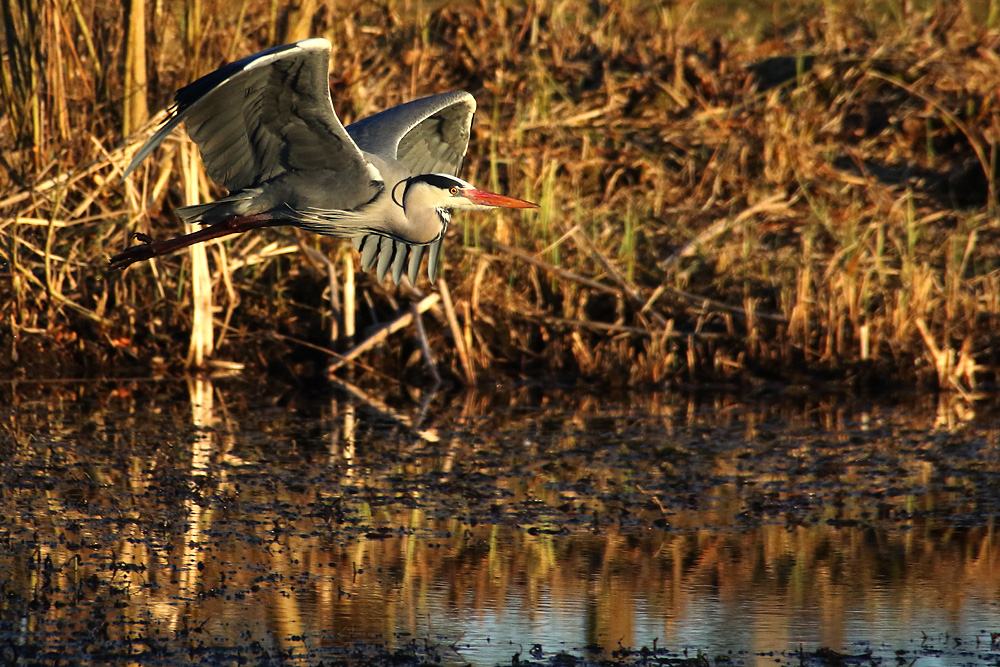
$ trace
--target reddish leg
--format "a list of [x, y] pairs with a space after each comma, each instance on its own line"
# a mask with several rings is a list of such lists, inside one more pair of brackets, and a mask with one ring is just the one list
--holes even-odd
[[192, 233], [164, 240], [154, 240], [144, 234], [135, 234], [135, 237], [143, 243], [129, 247], [114, 256], [110, 260], [110, 268], [114, 270], [123, 269], [136, 262], [171, 253], [195, 244], [224, 236], [261, 228], [287, 224], [286, 222], [270, 218], [263, 215], [241, 217], [234, 217], [207, 227]]

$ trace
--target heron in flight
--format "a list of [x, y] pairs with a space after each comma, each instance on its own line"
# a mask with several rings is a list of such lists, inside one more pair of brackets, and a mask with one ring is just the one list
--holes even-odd
[[115, 270], [207, 240], [264, 227], [290, 225], [324, 235], [352, 239], [366, 271], [374, 265], [380, 281], [389, 271], [397, 284], [404, 272], [416, 283], [422, 257], [428, 255], [427, 273], [433, 282], [437, 270], [443, 239], [453, 210], [537, 207], [534, 203], [479, 189], [458, 177], [467, 149], [476, 102], [468, 92], [458, 91], [430, 96], [397, 106], [344, 127], [333, 109], [328, 78], [330, 42], [317, 37], [268, 49], [220, 68], [177, 91], [171, 111], [160, 129], [140, 148], [124, 173], [128, 175], [183, 121], [200, 152], [208, 174], [230, 192], [216, 201], [175, 209], [182, 221], [207, 225], [203, 229], [179, 237], [155, 241], [144, 235], [135, 235], [142, 243], [127, 248], [109, 260]]

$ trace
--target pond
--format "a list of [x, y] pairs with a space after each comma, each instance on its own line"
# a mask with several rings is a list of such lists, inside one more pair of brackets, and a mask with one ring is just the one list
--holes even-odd
[[901, 664], [996, 664], [1000, 657], [1000, 546], [995, 526], [1000, 510], [1000, 452], [995, 407], [930, 396], [899, 396], [879, 400], [813, 396], [652, 393], [597, 394], [554, 387], [523, 386], [488, 392], [427, 391], [395, 387], [379, 395], [351, 385], [268, 388], [266, 380], [191, 378], [179, 380], [11, 384], [0, 386], [0, 662], [7, 664], [478, 664]]

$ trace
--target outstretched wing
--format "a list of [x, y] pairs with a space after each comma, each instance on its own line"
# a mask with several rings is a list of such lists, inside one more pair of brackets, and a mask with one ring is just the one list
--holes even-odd
[[[463, 91], [455, 91], [423, 98], [394, 107], [359, 121], [347, 127], [348, 133], [361, 150], [386, 158], [400, 161], [414, 174], [445, 173], [457, 176], [460, 172], [467, 150], [476, 103], [471, 94]], [[405, 267], [412, 284], [416, 281], [423, 255], [428, 254], [428, 276], [433, 282], [440, 259], [444, 235], [427, 246], [414, 246], [374, 234], [353, 238], [354, 245], [361, 253], [364, 270], [376, 265], [380, 281], [391, 266], [394, 281], [398, 283]]]
[[471, 126], [476, 107], [475, 99], [466, 91], [453, 91], [416, 100], [389, 109], [354, 123], [346, 130], [360, 149], [384, 158], [395, 159], [407, 166], [413, 174], [438, 173], [459, 174], [468, 146]]
[[126, 171], [126, 176], [163, 141], [179, 123], [185, 122], [189, 134], [198, 146], [209, 175], [232, 192], [259, 184], [283, 172], [321, 169], [334, 171], [355, 182], [367, 182], [370, 178], [363, 155], [336, 115], [331, 102], [328, 76], [330, 44], [326, 39], [315, 38], [272, 48], [224, 66], [179, 90], [169, 116], [162, 126], [136, 154]]

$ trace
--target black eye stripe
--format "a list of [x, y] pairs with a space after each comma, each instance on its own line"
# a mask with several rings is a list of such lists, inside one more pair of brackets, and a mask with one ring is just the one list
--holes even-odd
[[434, 174], [423, 174], [410, 179], [411, 183], [419, 181], [425, 182], [432, 186], [440, 188], [444, 190], [448, 190], [453, 187], [461, 187], [461, 183], [460, 183], [454, 179], [444, 175]]

